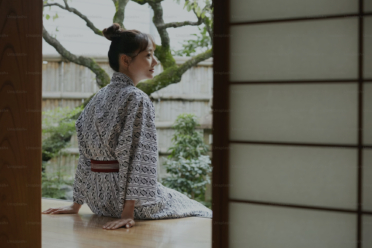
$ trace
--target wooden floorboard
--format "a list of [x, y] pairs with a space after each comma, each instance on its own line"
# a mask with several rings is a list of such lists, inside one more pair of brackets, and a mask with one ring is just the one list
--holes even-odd
[[[155, 220], [135, 220], [136, 225], [130, 229], [122, 228], [111, 230], [106, 230], [102, 228], [105, 223], [117, 219], [94, 215], [86, 203], [81, 208], [78, 214], [56, 214], [54, 215], [42, 214], [42, 247], [53, 248], [73, 248], [77, 247], [81, 248], [116, 247], [125, 247], [142, 248], [146, 247], [175, 248], [181, 247], [206, 248], [212, 247], [211, 237], [212, 239], [212, 219], [196, 217], [191, 217], [175, 219]], [[42, 211], [55, 207], [66, 206], [73, 204], [69, 201], [42, 198]]]

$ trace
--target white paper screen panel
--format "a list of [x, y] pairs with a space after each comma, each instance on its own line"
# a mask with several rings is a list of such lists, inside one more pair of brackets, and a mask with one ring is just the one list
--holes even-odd
[[364, 12], [371, 12], [372, 10], [372, 1], [370, 0], [364, 0]]
[[364, 78], [368, 79], [372, 79], [372, 17], [364, 17], [364, 26], [363, 45], [364, 43], [363, 52], [363, 62], [364, 60], [363, 74]]
[[362, 248], [368, 248], [372, 247], [372, 216], [368, 215], [363, 215], [362, 218], [362, 231], [363, 229], [362, 236], [363, 239], [362, 244]]
[[363, 180], [362, 178], [363, 186], [362, 191], [363, 195], [362, 196], [363, 198], [362, 203], [363, 201], [362, 210], [365, 211], [372, 211], [372, 160], [372, 150], [370, 149], [363, 149]]
[[372, 145], [372, 82], [365, 82], [363, 86], [363, 137], [363, 144], [368, 145]]
[[341, 209], [357, 210], [357, 149], [345, 148], [303, 147], [264, 145], [242, 144], [230, 144], [229, 166], [230, 180], [229, 195], [231, 199], [261, 201], [266, 202], [288, 204], [302, 205], [316, 207], [343, 208]]
[[291, 208], [266, 206], [229, 202], [229, 248], [254, 248], [308, 248], [320, 247], [335, 248], [346, 248], [355, 247], [356, 241], [357, 218], [356, 214]]
[[230, 81], [256, 81], [279, 80], [315, 80], [338, 79], [356, 80], [358, 76], [358, 18], [341, 18], [337, 19], [302, 21], [248, 25], [231, 26], [230, 51], [230, 72], [229, 77]]
[[230, 140], [253, 141], [286, 142], [352, 144], [357, 145], [357, 113], [358, 107], [357, 103], [358, 87], [357, 83], [344, 83], [340, 84], [334, 83], [314, 83], [310, 84], [266, 84], [230, 85], [230, 110], [229, 114], [230, 122]]
[[230, 21], [233, 22], [254, 21], [274, 19], [297, 18], [331, 15], [337, 15], [351, 13], [358, 13], [358, 1], [354, 0], [314, 0], [310, 1], [306, 0], [279, 0], [275, 1], [269, 0], [247, 0], [243, 1], [239, 0], [230, 0]]

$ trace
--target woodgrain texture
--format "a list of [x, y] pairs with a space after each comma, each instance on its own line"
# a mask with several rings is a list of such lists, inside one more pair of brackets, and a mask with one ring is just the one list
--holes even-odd
[[[42, 214], [42, 220], [43, 236], [42, 241], [43, 247], [54, 248], [62, 248], [67, 247], [72, 248], [76, 247], [83, 248], [97, 248], [101, 247], [120, 248], [124, 247], [147, 248], [157, 247], [166, 248], [191, 248], [211, 248], [211, 242], [212, 220], [207, 218], [191, 217], [174, 219], [154, 220], [135, 220], [135, 226], [128, 229], [123, 227], [115, 230], [107, 230], [102, 228], [104, 224], [110, 221], [116, 220], [116, 218], [94, 215], [85, 203], [81, 208], [78, 214], [56, 214], [52, 215], [46, 214]], [[42, 211], [51, 208], [72, 205], [70, 201], [42, 198]]]
[[0, 6], [0, 113], [0, 247], [41, 247], [41, 135], [41, 96], [42, 39], [41, 33], [42, 23], [42, 1], [38, 0], [1, 0]]

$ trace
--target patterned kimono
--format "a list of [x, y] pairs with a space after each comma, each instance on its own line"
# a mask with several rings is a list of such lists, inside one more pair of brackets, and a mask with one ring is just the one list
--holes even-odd
[[[73, 202], [80, 204], [87, 203], [92, 212], [100, 216], [120, 217], [123, 210], [125, 200], [135, 200], [134, 219], [158, 219], [179, 218], [192, 216], [212, 218], [212, 211], [200, 203], [175, 190], [166, 187], [157, 181], [157, 163], [158, 159], [157, 136], [155, 125], [155, 114], [154, 107], [148, 95], [136, 87], [131, 79], [126, 75], [120, 72], [114, 72], [110, 84], [100, 89], [87, 105], [75, 123], [77, 133], [80, 155], [73, 188]], [[90, 159], [102, 161], [113, 160], [119, 161], [119, 172], [95, 172], [91, 171]]]

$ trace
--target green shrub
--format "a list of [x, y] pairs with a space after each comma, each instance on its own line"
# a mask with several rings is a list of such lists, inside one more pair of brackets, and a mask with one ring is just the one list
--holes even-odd
[[[70, 143], [63, 140], [69, 134], [73, 134], [76, 132], [75, 125], [75, 120], [71, 118], [73, 115], [79, 111], [79, 108], [73, 110], [68, 107], [63, 108], [59, 107], [51, 110], [41, 112], [43, 116], [42, 121], [42, 132], [43, 150], [43, 154], [47, 154], [51, 157], [61, 156], [63, 154], [59, 149], [65, 147]], [[72, 186], [73, 184], [73, 180], [66, 180], [63, 178], [67, 175], [59, 171], [53, 174], [47, 174], [45, 169], [47, 165], [46, 161], [42, 161], [42, 197], [52, 198], [59, 199], [66, 199], [65, 194], [66, 193], [59, 188], [64, 184]], [[49, 140], [48, 144], [45, 143], [48, 137], [54, 137]], [[55, 149], [50, 149], [46, 150], [45, 147], [55, 147]], [[53, 151], [55, 152], [49, 152], [49, 150]]]
[[72, 135], [76, 133], [75, 125], [76, 119], [73, 118], [74, 115], [82, 111], [83, 109], [82, 107], [78, 107], [74, 109], [67, 107], [62, 108], [60, 107], [55, 108], [55, 109], [42, 112], [42, 137], [43, 135], [42, 154], [43, 160], [46, 161], [58, 155], [59, 151], [64, 148], [68, 145]]
[[177, 117], [175, 125], [173, 126], [175, 129], [175, 133], [172, 139], [175, 145], [169, 148], [170, 154], [166, 159], [164, 165], [166, 168], [167, 173], [171, 174], [171, 176], [162, 179], [162, 184], [167, 187], [174, 189], [180, 192], [210, 208], [211, 206], [211, 202], [205, 200], [206, 185], [210, 183], [210, 179], [209, 174], [212, 170], [211, 161], [208, 155], [208, 145], [204, 143], [203, 138], [201, 133], [195, 130], [196, 126], [199, 126], [196, 116], [192, 114], [182, 114]]
[[[67, 175], [58, 170], [56, 173], [46, 175], [48, 174], [44, 171], [42, 171], [42, 197], [58, 199], [66, 199], [65, 193], [66, 192], [61, 190], [61, 186], [64, 185], [68, 185], [72, 186], [73, 184], [73, 180], [66, 180], [63, 178]], [[44, 162], [42, 166], [45, 170], [45, 163]]]

